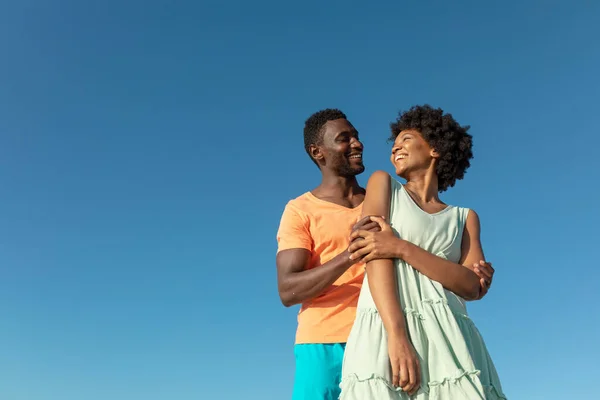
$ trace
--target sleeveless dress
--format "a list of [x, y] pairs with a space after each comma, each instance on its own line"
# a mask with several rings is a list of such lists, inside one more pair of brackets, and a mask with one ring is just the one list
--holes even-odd
[[[412, 396], [393, 386], [387, 344], [387, 334], [377, 310], [370, 291], [367, 274], [365, 276], [358, 303], [356, 319], [348, 339], [343, 363], [340, 400], [450, 400], [505, 399], [496, 370], [480, 334], [468, 315], [464, 299], [443, 288], [441, 284], [428, 278], [400, 259], [396, 259], [395, 264], [400, 300], [404, 310], [408, 335], [421, 362], [421, 385], [418, 391]], [[460, 261], [462, 235], [469, 209], [450, 206], [439, 212], [432, 214], [426, 213], [417, 205], [399, 182], [391, 178], [391, 188], [390, 223], [396, 235], [436, 255], [454, 262]]]

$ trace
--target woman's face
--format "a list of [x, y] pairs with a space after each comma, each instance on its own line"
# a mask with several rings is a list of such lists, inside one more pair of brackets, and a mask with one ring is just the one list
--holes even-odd
[[410, 172], [429, 169], [434, 161], [438, 156], [436, 151], [430, 147], [428, 143], [423, 138], [419, 132], [415, 130], [405, 130], [400, 132], [395, 141], [392, 148], [391, 161], [395, 168], [397, 175], [406, 179]]

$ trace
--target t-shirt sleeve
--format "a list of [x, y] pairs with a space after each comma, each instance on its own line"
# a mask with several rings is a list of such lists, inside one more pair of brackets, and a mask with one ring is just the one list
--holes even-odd
[[288, 203], [285, 208], [281, 218], [279, 228], [277, 233], [278, 251], [296, 248], [301, 248], [309, 250], [312, 250], [312, 238], [309, 231], [309, 220], [305, 215], [301, 215], [301, 213]]

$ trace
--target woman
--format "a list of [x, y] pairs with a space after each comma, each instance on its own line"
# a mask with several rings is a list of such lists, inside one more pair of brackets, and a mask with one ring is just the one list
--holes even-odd
[[396, 174], [407, 181], [403, 185], [382, 171], [375, 172], [369, 180], [362, 214], [380, 216], [371, 218], [380, 224], [381, 232], [356, 231], [351, 235], [352, 243], [349, 250], [355, 258], [364, 257], [366, 272], [359, 300], [356, 319], [347, 343], [342, 373], [341, 400], [441, 399], [447, 400], [505, 399], [497, 373], [480, 334], [467, 314], [465, 301], [479, 298], [479, 279], [474, 271], [484, 257], [480, 240], [479, 218], [473, 210], [444, 204], [437, 195], [463, 178], [472, 157], [472, 139], [467, 126], [460, 126], [451, 115], [427, 105], [413, 107], [391, 124], [393, 144], [391, 158]]

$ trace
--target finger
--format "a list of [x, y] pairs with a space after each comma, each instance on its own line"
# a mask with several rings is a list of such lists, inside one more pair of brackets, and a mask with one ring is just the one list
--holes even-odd
[[492, 265], [491, 263], [487, 263], [488, 266], [491, 273], [490, 276], [490, 285], [491, 283], [492, 282], [495, 271], [495, 270]]
[[479, 278], [489, 280], [491, 279], [491, 275], [490, 271], [486, 269], [478, 264], [474, 264], [474, 271], [478, 276]]
[[377, 216], [372, 216], [371, 219], [371, 221], [378, 223], [382, 231], [389, 229], [389, 224], [386, 222], [384, 218]]
[[479, 269], [479, 264], [474, 264], [473, 269], [473, 270], [480, 279], [483, 279], [484, 277], [484, 276], [480, 268]]
[[356, 251], [351, 253], [349, 257], [352, 260], [358, 260], [362, 258], [371, 252], [371, 246], [365, 246]]
[[415, 360], [414, 370], [415, 372], [414, 377], [414, 381], [411, 376], [411, 382], [413, 383], [413, 387], [411, 393], [410, 392], [411, 395], [415, 394], [418, 390], [420, 386], [421, 382], [421, 378], [420, 376], [421, 372], [419, 360]]
[[392, 383], [394, 387], [398, 387], [399, 385], [399, 370], [398, 363], [393, 362], [391, 366], [392, 366]]
[[349, 253], [353, 253], [360, 249], [364, 247], [368, 244], [367, 241], [361, 238], [356, 238], [358, 239], [353, 240], [351, 244], [349, 245], [348, 250]]
[[416, 372], [415, 367], [413, 362], [409, 360], [407, 367], [409, 379], [407, 384], [406, 385], [403, 389], [404, 390], [410, 395], [414, 392], [416, 380]]
[[479, 263], [482, 265], [486, 265], [491, 267], [492, 265], [492, 263], [482, 259], [481, 261], [480, 259]]
[[361, 229], [357, 230], [355, 230], [351, 233], [350, 238], [352, 240], [358, 237], [361, 237], [365, 238], [368, 236], [372, 235], [372, 233], [368, 231]]
[[406, 364], [403, 360], [400, 365], [400, 374], [399, 385], [404, 391], [407, 386], [409, 381], [409, 372]]
[[487, 294], [489, 287], [487, 282], [485, 279], [481, 279], [480, 282], [480, 293], [478, 297], [480, 299]]
[[361, 229], [372, 232], [376, 232], [381, 231], [380, 225], [375, 222], [370, 222], [366, 224], [361, 228]]
[[492, 274], [492, 276], [495, 271], [493, 267], [491, 262], [488, 262], [484, 260], [480, 260], [480, 265], [484, 266], [489, 270], [490, 270]]
[[357, 222], [353, 227], [352, 230], [361, 229], [362, 226], [369, 222], [372, 222], [370, 218], [370, 216], [366, 216], [357, 221], [359, 222]]
[[492, 283], [492, 276], [489, 274], [484, 273], [484, 271], [480, 269], [480, 273], [476, 275], [478, 276], [485, 281], [485, 286], [489, 287]]
[[480, 280], [480, 284], [481, 288], [487, 290], [489, 286], [489, 281], [487, 279], [483, 278], [481, 279]]
[[484, 264], [478, 263], [480, 264], [475, 264], [475, 268], [479, 270], [487, 279], [488, 277], [488, 280], [492, 278], [493, 274], [491, 267], [487, 264], [485, 262]]

